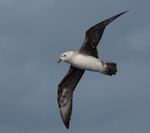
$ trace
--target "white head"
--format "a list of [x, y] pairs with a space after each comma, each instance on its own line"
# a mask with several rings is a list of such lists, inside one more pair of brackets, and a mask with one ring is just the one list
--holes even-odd
[[69, 52], [65, 52], [60, 55], [58, 63], [62, 61], [64, 62], [68, 62], [72, 57], [73, 53], [73, 51], [67, 51]]

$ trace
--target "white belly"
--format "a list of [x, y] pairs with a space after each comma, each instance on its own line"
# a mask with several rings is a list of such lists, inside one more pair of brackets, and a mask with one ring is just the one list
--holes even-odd
[[92, 56], [87, 56], [80, 54], [76, 55], [75, 54], [69, 62], [71, 65], [77, 68], [85, 70], [96, 71], [101, 72], [103, 70], [103, 66], [102, 62], [98, 59]]

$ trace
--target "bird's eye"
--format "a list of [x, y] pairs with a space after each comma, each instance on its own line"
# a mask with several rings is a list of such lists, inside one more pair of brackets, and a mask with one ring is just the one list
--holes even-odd
[[66, 57], [66, 55], [63, 56]]

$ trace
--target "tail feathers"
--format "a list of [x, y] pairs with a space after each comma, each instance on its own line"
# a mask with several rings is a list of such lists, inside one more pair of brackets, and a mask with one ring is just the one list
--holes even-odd
[[105, 61], [102, 62], [104, 66], [104, 72], [103, 73], [107, 75], [110, 75], [111, 76], [116, 74], [117, 70], [116, 63], [108, 62], [103, 62]]

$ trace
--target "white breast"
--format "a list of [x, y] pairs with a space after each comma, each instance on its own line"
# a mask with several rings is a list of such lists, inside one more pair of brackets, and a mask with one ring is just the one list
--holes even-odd
[[69, 62], [71, 65], [80, 69], [94, 71], [100, 71], [98, 72], [102, 71], [103, 67], [103, 66], [102, 62], [98, 59], [92, 56], [87, 56], [80, 54], [77, 54], [73, 55], [73, 56]]

